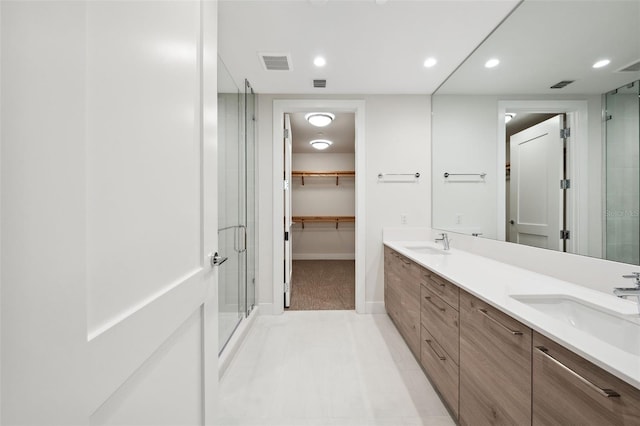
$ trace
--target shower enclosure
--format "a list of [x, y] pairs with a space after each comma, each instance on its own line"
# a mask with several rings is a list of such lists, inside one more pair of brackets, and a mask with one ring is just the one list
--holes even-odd
[[255, 95], [248, 81], [244, 81], [241, 90], [231, 76], [222, 60], [218, 58], [218, 219], [219, 256], [227, 259], [218, 267], [219, 329], [219, 353], [221, 353], [241, 321], [250, 314], [255, 305], [256, 228], [255, 177]]
[[640, 261], [640, 170], [639, 165], [640, 143], [640, 81], [636, 81], [605, 94], [606, 146], [606, 168], [605, 259], [638, 265]]

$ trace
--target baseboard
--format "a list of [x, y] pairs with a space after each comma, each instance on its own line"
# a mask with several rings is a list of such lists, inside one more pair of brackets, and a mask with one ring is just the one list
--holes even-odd
[[297, 253], [299, 254], [294, 253], [292, 256], [292, 260], [355, 260], [355, 253]]
[[259, 306], [259, 314], [262, 315], [273, 315], [274, 313], [274, 304], [272, 303], [260, 303]]
[[368, 314], [386, 314], [386, 311], [384, 302], [366, 302], [365, 307], [365, 312]]
[[256, 306], [248, 317], [243, 319], [240, 323], [219, 357], [219, 378], [222, 378], [228, 367], [238, 351], [244, 340], [247, 334], [260, 312], [260, 307]]

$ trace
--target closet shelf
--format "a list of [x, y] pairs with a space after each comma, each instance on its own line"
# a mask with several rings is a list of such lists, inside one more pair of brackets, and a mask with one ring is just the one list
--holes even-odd
[[301, 177], [302, 181], [302, 185], [304, 185], [304, 177], [336, 177], [336, 185], [338, 185], [340, 177], [355, 177], [355, 171], [326, 171], [322, 172], [320, 171], [292, 171], [292, 177]]
[[302, 229], [304, 229], [306, 223], [331, 223], [335, 222], [337, 230], [339, 223], [355, 223], [355, 216], [293, 216], [291, 220], [295, 223], [302, 223]]

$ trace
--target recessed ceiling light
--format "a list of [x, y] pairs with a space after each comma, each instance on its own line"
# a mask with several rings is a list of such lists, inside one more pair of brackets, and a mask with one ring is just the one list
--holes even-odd
[[498, 59], [494, 58], [492, 58], [485, 63], [485, 67], [488, 68], [493, 68], [497, 66], [500, 62]]
[[434, 58], [430, 57], [425, 60], [423, 64], [425, 66], [423, 67], [429, 68], [434, 66], [437, 62], [438, 61]]
[[318, 139], [310, 141], [311, 146], [316, 149], [319, 150], [324, 150], [328, 148], [328, 147], [332, 145], [332, 142], [328, 140], [324, 139]]
[[324, 57], [320, 56], [316, 56], [318, 57], [315, 57], [313, 62], [315, 66], [320, 67], [324, 67], [322, 66], [326, 65], [326, 61]]
[[600, 60], [593, 64], [592, 68], [601, 68], [607, 66], [610, 62], [610, 60], [606, 59], [602, 59], [604, 60]]
[[516, 115], [516, 113], [505, 113], [505, 123], [507, 123], [511, 121]]
[[331, 113], [325, 112], [312, 112], [314, 113], [309, 113], [305, 115], [305, 119], [311, 124], [317, 127], [324, 127], [328, 125], [335, 119], [335, 115]]

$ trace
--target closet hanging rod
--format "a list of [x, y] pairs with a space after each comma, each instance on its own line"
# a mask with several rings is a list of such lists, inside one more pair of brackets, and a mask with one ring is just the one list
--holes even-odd
[[448, 178], [450, 176], [478, 176], [481, 178], [486, 178], [484, 177], [488, 174], [484, 172], [480, 173], [451, 173], [445, 172], [444, 175], [445, 178]]
[[378, 174], [378, 178], [382, 178], [385, 176], [412, 176], [416, 178], [418, 178], [420, 177], [420, 173], [418, 172], [414, 173], [380, 173]]

